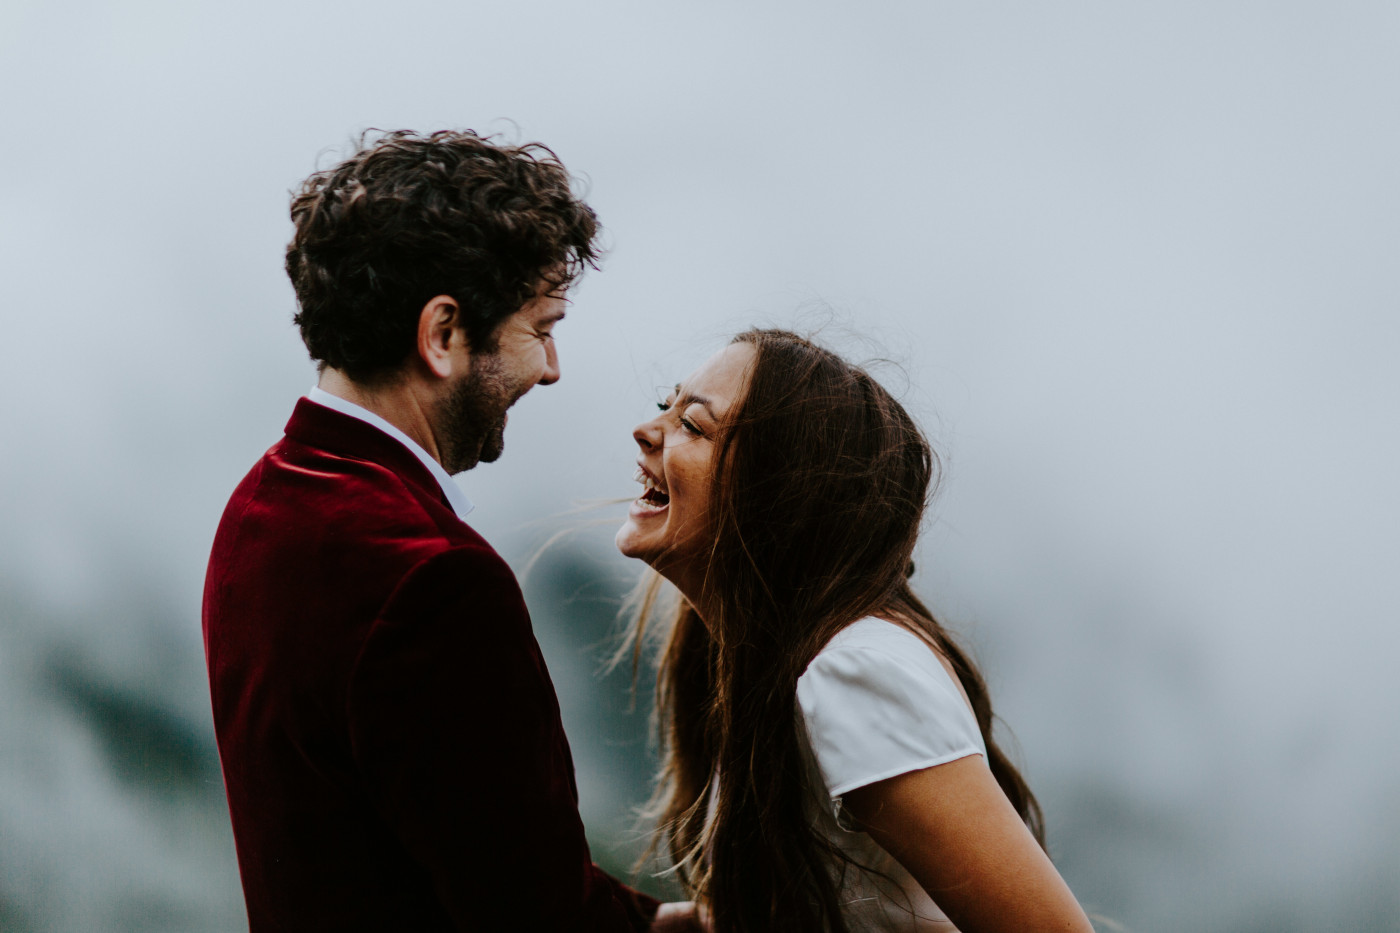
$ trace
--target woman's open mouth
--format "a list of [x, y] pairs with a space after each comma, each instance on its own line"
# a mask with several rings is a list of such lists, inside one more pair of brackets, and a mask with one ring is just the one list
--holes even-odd
[[645, 487], [643, 493], [635, 500], [634, 505], [641, 506], [648, 511], [658, 511], [665, 508], [669, 503], [669, 495], [654, 478], [643, 469], [639, 467], [634, 478]]

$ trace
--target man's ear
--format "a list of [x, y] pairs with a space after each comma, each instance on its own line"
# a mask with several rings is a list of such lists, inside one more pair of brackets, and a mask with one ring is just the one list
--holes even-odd
[[439, 295], [430, 299], [422, 308], [418, 323], [416, 346], [417, 354], [430, 371], [440, 378], [449, 378], [462, 363], [462, 352], [467, 348], [465, 330], [462, 325], [461, 312], [456, 300], [447, 295]]

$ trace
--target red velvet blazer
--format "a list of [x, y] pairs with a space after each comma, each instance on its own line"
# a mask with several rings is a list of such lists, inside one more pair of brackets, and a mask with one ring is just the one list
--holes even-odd
[[217, 532], [206, 580], [203, 623], [216, 729], [251, 931], [616, 931], [645, 930], [656, 903], [610, 878], [591, 863], [579, 814], [573, 768], [555, 693], [513, 573], [491, 547], [455, 515], [428, 469], [400, 443], [368, 424], [302, 399], [279, 442], [257, 463], [232, 496]]

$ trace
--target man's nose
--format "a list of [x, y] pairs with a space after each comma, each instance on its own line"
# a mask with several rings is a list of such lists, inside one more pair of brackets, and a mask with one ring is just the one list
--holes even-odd
[[561, 373], [554, 341], [551, 337], [546, 343], [546, 364], [538, 384], [543, 385], [549, 385], [558, 381]]

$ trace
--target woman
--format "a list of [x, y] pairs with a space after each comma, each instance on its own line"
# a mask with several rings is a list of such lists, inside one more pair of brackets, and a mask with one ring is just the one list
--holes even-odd
[[636, 428], [641, 494], [616, 538], [621, 553], [644, 560], [659, 574], [645, 594], [632, 645], [637, 652], [662, 577], [682, 596], [661, 653], [657, 693], [664, 762], [657, 798], [661, 829], [683, 884], [709, 913], [715, 932], [834, 930], [1091, 931], [1086, 917], [1043, 851], [1039, 809], [1023, 780], [991, 739], [991, 711], [984, 682], [906, 584], [934, 468], [930, 447], [901, 406], [862, 370], [790, 332], [756, 329], [740, 335], [668, 396], [657, 417]]

